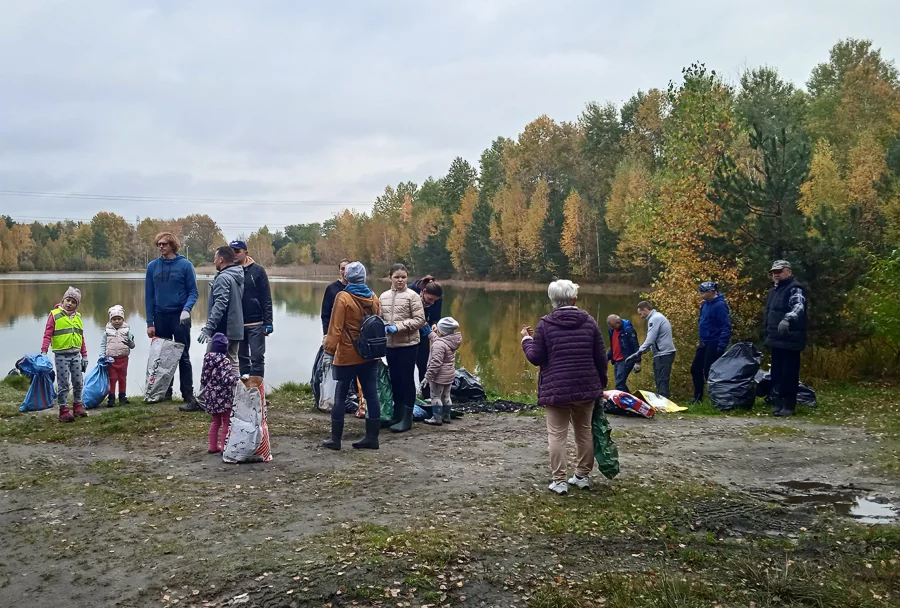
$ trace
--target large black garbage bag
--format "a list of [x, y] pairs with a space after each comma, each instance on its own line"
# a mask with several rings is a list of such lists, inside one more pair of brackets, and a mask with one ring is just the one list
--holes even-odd
[[460, 368], [455, 371], [455, 376], [451, 388], [451, 398], [456, 402], [461, 402], [484, 401], [486, 398], [486, 394], [482, 385], [478, 379], [464, 368]]
[[738, 408], [751, 409], [756, 398], [756, 374], [759, 370], [763, 354], [750, 342], [742, 342], [734, 345], [713, 364], [710, 370], [708, 382], [709, 397], [716, 408], [722, 411], [726, 411]]
[[[775, 393], [771, 391], [771, 373], [760, 370], [755, 377], [757, 384], [756, 393], [757, 397], [765, 397], [765, 404], [772, 404], [776, 397]], [[798, 404], [813, 408], [817, 407], [817, 400], [815, 390], [800, 381], [798, 388], [797, 401]]]

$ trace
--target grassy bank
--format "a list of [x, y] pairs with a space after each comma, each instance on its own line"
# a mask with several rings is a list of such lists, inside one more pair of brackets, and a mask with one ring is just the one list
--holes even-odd
[[[55, 421], [55, 412], [18, 414], [25, 387], [13, 379], [0, 382], [0, 480], [2, 560], [30, 573], [0, 582], [0, 598], [9, 606], [27, 596], [38, 604], [97, 605], [222, 605], [232, 603], [281, 606], [460, 606], [595, 607], [876, 607], [896, 605], [900, 592], [900, 529], [894, 526], [864, 526], [832, 515], [793, 510], [737, 488], [710, 483], [689, 459], [666, 460], [644, 431], [617, 431], [624, 466], [620, 479], [562, 499], [545, 492], [544, 425], [527, 417], [474, 416], [441, 430], [418, 428], [408, 435], [384, 437], [381, 452], [326, 452], [316, 446], [328, 431], [328, 416], [312, 413], [308, 386], [288, 384], [270, 394], [269, 421], [276, 457], [269, 465], [228, 466], [205, 452], [206, 414], [180, 414], [175, 403], [147, 405], [137, 399], [129, 406], [91, 411], [89, 418], [63, 425]], [[900, 400], [890, 386], [825, 386], [819, 391], [820, 408], [788, 421], [772, 421], [762, 410], [723, 415], [703, 407], [654, 423], [664, 434], [666, 425], [739, 422], [746, 446], [796, 441], [817, 432], [808, 422], [862, 426], [879, 445], [898, 439]], [[361, 423], [348, 418], [346, 435], [356, 437]], [[526, 461], [537, 453], [538, 472]], [[77, 586], [69, 572], [80, 573]]]

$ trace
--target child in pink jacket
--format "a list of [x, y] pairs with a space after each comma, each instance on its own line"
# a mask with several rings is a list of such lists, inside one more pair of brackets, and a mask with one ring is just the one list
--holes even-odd
[[438, 426], [451, 422], [451, 404], [450, 391], [455, 375], [455, 361], [456, 351], [460, 348], [462, 340], [458, 322], [450, 316], [440, 319], [435, 327], [435, 331], [430, 334], [431, 346], [425, 380], [429, 382], [432, 408], [432, 417], [423, 421], [428, 424]]

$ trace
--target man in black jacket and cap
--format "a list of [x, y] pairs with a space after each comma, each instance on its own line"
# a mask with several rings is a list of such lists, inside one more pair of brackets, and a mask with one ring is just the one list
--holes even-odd
[[239, 353], [240, 375], [245, 376], [254, 376], [265, 377], [265, 367], [266, 338], [273, 333], [273, 309], [270, 285], [266, 271], [249, 256], [246, 241], [236, 240], [229, 244], [235, 254], [236, 262], [243, 268], [244, 276], [242, 304], [244, 321], [244, 338], [240, 346]]
[[765, 346], [771, 350], [771, 390], [774, 397], [773, 415], [778, 416], [791, 416], [795, 414], [800, 370], [800, 354], [806, 345], [808, 311], [805, 287], [792, 276], [791, 264], [785, 260], [776, 260], [769, 271], [775, 285], [770, 289], [765, 310]]
[[345, 289], [348, 283], [345, 277], [345, 272], [346, 266], [350, 263], [349, 259], [345, 258], [340, 261], [339, 265], [340, 279], [328, 285], [323, 299], [321, 311], [321, 317], [323, 329], [323, 340], [326, 333], [327, 335], [331, 316], [337, 294]]

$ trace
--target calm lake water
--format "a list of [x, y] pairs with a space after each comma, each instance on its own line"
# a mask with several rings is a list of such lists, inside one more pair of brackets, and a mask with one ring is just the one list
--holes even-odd
[[[39, 352], [44, 327], [48, 313], [60, 300], [68, 284], [79, 287], [84, 295], [81, 306], [91, 367], [99, 353], [99, 340], [108, 318], [107, 309], [114, 304], [124, 305], [127, 321], [136, 337], [137, 346], [132, 353], [129, 370], [129, 394], [140, 394], [143, 389], [149, 342], [144, 315], [144, 273], [80, 274], [28, 274], [0, 275], [0, 371], [7, 372], [21, 356]], [[480, 288], [446, 287], [442, 314], [452, 316], [459, 321], [464, 338], [459, 354], [459, 364], [479, 376], [487, 390], [502, 394], [528, 393], [536, 391], [537, 370], [527, 363], [521, 350], [519, 329], [524, 324], [535, 326], [540, 318], [551, 310], [545, 291], [497, 291]], [[327, 284], [286, 279], [272, 278], [275, 332], [267, 342], [266, 367], [267, 381], [274, 386], [288, 381], [309, 382], [313, 362], [322, 337], [320, 315], [321, 303]], [[577, 302], [604, 326], [607, 314], [614, 313], [631, 318], [642, 338], [645, 326], [635, 314], [636, 296], [610, 296], [583, 294]], [[192, 313], [192, 334], [195, 341], [205, 320], [210, 277], [198, 277], [200, 298]], [[190, 356], [195, 366], [195, 383], [198, 384], [204, 347], [193, 341]], [[380, 282], [373, 287], [379, 294], [390, 287], [387, 282]]]

